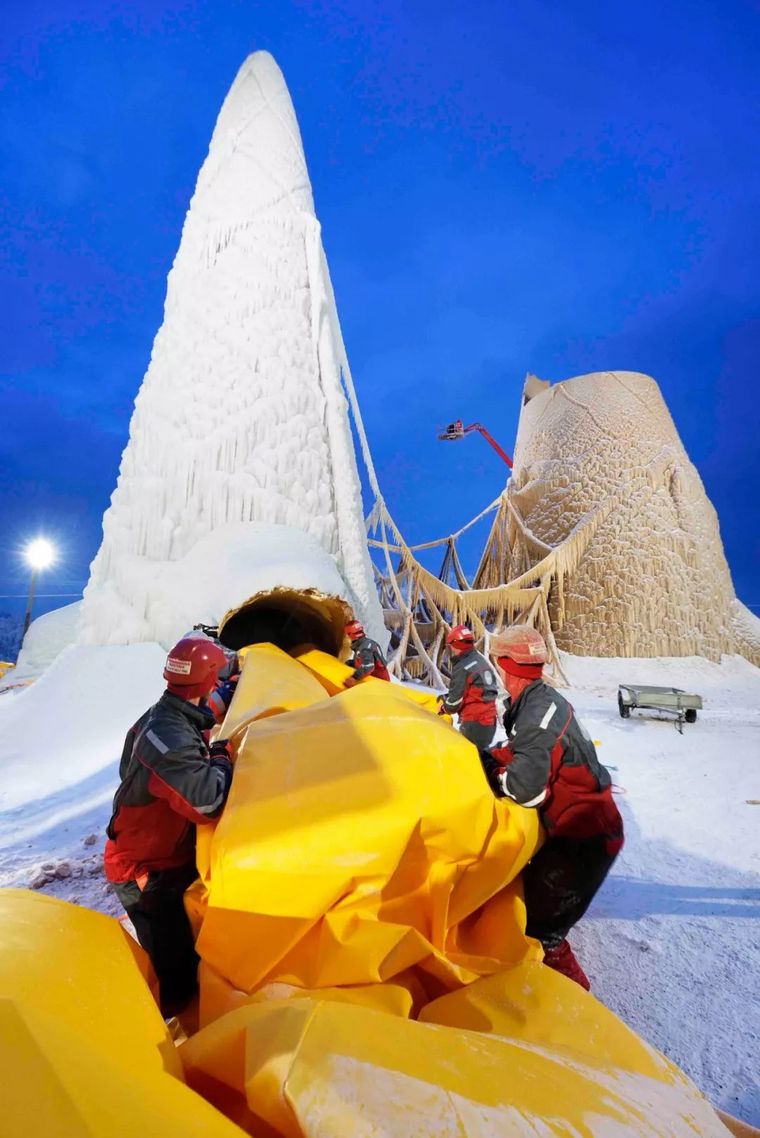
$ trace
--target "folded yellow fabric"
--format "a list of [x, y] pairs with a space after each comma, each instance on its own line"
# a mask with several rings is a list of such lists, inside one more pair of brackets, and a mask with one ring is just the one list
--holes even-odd
[[150, 968], [144, 955], [115, 920], [68, 903], [23, 890], [0, 890], [0, 1069], [3, 1073], [0, 1100], [0, 1132], [4, 1138], [84, 1138], [112, 1138], [120, 1134], [204, 1136], [208, 1138], [232, 1138], [240, 1132], [184, 1084], [181, 1064], [144, 977]]
[[[348, 1003], [301, 999], [251, 1005], [220, 1018], [179, 1048], [189, 1083], [252, 1135], [273, 1133], [288, 1138], [421, 1138], [559, 1135], [641, 1135], [650, 1138], [725, 1138], [727, 1132], [708, 1103], [683, 1075], [663, 1062], [662, 1070], [617, 1065], [606, 1058], [565, 1047], [553, 1051], [525, 1041], [405, 1019]], [[583, 1017], [575, 1028], [583, 1035]]]
[[248, 993], [267, 981], [279, 980], [305, 988], [374, 984], [416, 965], [446, 990], [541, 951], [524, 937], [524, 910], [516, 876], [538, 846], [540, 830], [536, 812], [495, 800], [488, 790], [475, 747], [388, 682], [363, 683], [335, 697], [251, 722], [240, 741], [231, 796], [221, 819], [210, 836], [203, 871], [209, 897], [197, 944], [202, 959], [235, 988]]

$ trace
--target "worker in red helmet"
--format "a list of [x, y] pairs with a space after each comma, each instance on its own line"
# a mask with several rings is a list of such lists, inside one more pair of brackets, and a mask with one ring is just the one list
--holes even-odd
[[138, 939], [151, 958], [158, 978], [163, 1014], [174, 1014], [191, 1000], [196, 991], [198, 959], [183, 899], [185, 889], [197, 876], [195, 860], [195, 829], [217, 817], [225, 804], [232, 777], [232, 765], [226, 740], [207, 745], [208, 732], [216, 722], [205, 701], [229, 661], [221, 647], [206, 637], [188, 636], [179, 641], [168, 655], [163, 675], [168, 687], [160, 698], [127, 733], [119, 769], [120, 783], [114, 799], [104, 856], [105, 872], [133, 924]]
[[367, 676], [389, 681], [390, 677], [385, 658], [378, 644], [366, 635], [362, 624], [357, 620], [353, 620], [345, 625], [345, 633], [351, 644], [351, 656], [346, 662], [348, 666], [354, 669], [353, 673], [345, 682], [345, 687], [352, 687], [360, 680]]
[[452, 657], [452, 672], [448, 691], [441, 701], [440, 711], [459, 715], [459, 732], [480, 749], [487, 748], [493, 740], [497, 719], [498, 680], [493, 665], [476, 649], [472, 629], [460, 623], [452, 627], [446, 638]]
[[[218, 640], [218, 636], [209, 631], [200, 635], [210, 639], [223, 650], [227, 663], [219, 669], [217, 684], [210, 694], [205, 697], [204, 703], [213, 714], [217, 724], [222, 724], [235, 693], [240, 677], [241, 666], [237, 652], [228, 648]], [[197, 637], [199, 633], [194, 629], [192, 633], [188, 633], [187, 637]]]
[[538, 809], [547, 839], [522, 873], [527, 919], [526, 934], [540, 940], [544, 949], [544, 963], [588, 989], [589, 981], [567, 942], [567, 934], [586, 911], [624, 844], [623, 822], [612, 795], [610, 774], [598, 760], [594, 744], [566, 699], [541, 679], [548, 652], [542, 634], [526, 624], [517, 624], [491, 639], [491, 648], [510, 698], [504, 721], [507, 743], [480, 754], [489, 783], [497, 797], [509, 797], [524, 807]]

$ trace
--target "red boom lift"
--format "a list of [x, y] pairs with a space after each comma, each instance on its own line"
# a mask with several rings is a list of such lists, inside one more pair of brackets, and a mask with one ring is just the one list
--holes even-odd
[[513, 466], [512, 460], [494, 439], [484, 426], [478, 423], [474, 423], [467, 426], [463, 425], [461, 418], [448, 425], [442, 433], [437, 436], [440, 441], [453, 441], [462, 438], [473, 431], [478, 431], [486, 440], [511, 470]]

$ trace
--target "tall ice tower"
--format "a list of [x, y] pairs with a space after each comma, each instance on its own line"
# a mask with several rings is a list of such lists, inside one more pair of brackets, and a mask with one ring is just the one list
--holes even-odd
[[[178, 252], [168, 280], [164, 317], [136, 403], [116, 489], [103, 521], [103, 542], [92, 566], [83, 604], [79, 639], [95, 644], [168, 639], [193, 617], [205, 619], [193, 606], [194, 581], [213, 570], [215, 533], [221, 558], [228, 535], [253, 522], [290, 527], [316, 542], [334, 561], [352, 606], [376, 637], [385, 636], [364, 530], [361, 490], [341, 375], [348, 367], [296, 117], [282, 74], [271, 56], [261, 51], [247, 58], [223, 104], [186, 218]], [[189, 557], [187, 575], [178, 566], [201, 543], [211, 558]], [[161, 589], [171, 590], [171, 605], [162, 606]], [[168, 625], [161, 616], [170, 607], [173, 615]], [[229, 597], [230, 607], [244, 598]]]

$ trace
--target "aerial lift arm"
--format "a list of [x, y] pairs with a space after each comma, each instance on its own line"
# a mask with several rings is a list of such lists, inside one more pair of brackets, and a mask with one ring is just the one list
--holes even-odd
[[452, 441], [462, 438], [473, 431], [478, 431], [486, 440], [511, 470], [513, 466], [512, 460], [495, 440], [483, 425], [476, 423], [464, 426], [462, 420], [457, 420], [447, 426], [445, 430], [437, 437], [442, 441]]

